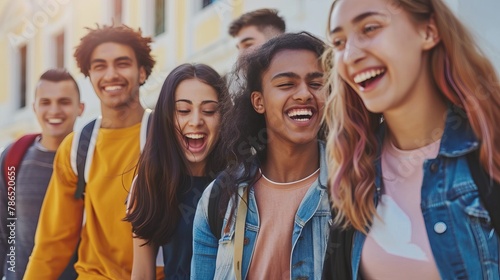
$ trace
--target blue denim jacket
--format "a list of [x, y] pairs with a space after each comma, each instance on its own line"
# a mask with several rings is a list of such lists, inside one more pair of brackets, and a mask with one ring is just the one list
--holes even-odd
[[[499, 240], [490, 222], [490, 216], [481, 203], [477, 189], [469, 170], [466, 155], [478, 148], [479, 144], [463, 111], [451, 105], [448, 111], [444, 133], [442, 137], [438, 155], [435, 159], [426, 160], [423, 165], [424, 174], [421, 195], [421, 207], [432, 252], [442, 279], [500, 279], [499, 262]], [[353, 279], [360, 279], [359, 269], [362, 249], [366, 236], [360, 232], [356, 232], [354, 236], [352, 256], [352, 271]], [[376, 180], [377, 194], [375, 199], [376, 203], [383, 183], [380, 176], [381, 172], [381, 163], [379, 158], [376, 164], [377, 176]], [[379, 139], [383, 140], [384, 129], [382, 127]]]
[[[327, 180], [327, 169], [325, 159], [325, 146], [321, 141], [319, 145], [320, 153], [320, 172], [319, 177], [307, 192], [301, 203], [295, 216], [295, 220], [292, 239], [291, 266], [291, 279], [321, 279], [322, 270], [329, 232], [329, 224], [331, 220], [330, 206], [326, 188]], [[191, 266], [191, 279], [235, 279], [233, 267], [234, 237], [234, 228], [235, 224], [233, 219], [228, 233], [223, 232], [220, 240], [216, 240], [210, 229], [207, 216], [209, 197], [213, 183], [208, 186], [199, 202], [194, 220], [193, 241], [193, 256]], [[257, 236], [259, 231], [259, 215], [253, 188], [249, 188], [249, 194], [248, 211], [246, 219], [245, 236], [242, 264], [242, 273], [245, 280], [254, 250]], [[223, 228], [226, 226], [232, 205], [230, 201], [225, 217]], [[239, 186], [240, 190], [248, 185], [244, 183]]]

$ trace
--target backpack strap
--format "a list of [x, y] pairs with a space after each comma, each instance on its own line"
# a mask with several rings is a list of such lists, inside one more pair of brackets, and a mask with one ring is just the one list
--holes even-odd
[[[23, 136], [16, 141], [7, 149], [4, 152], [5, 155], [4, 160], [2, 163], [2, 176], [4, 180], [6, 187], [8, 187], [9, 178], [8, 177], [8, 171], [14, 171], [18, 174], [22, 160], [25, 154], [28, 149], [41, 134], [28, 134]], [[11, 170], [13, 166], [15, 170]]]
[[217, 177], [212, 187], [209, 199], [208, 206], [208, 221], [211, 232], [215, 236], [217, 240], [220, 240], [223, 224], [223, 218], [222, 214], [220, 210], [220, 191], [223, 189]]
[[73, 141], [73, 145], [78, 144], [77, 150], [72, 148], [72, 152], [76, 150], [76, 175], [78, 176], [77, 187], [75, 194], [75, 199], [83, 199], [84, 197], [86, 183], [88, 176], [88, 168], [92, 160], [98, 130], [100, 126], [101, 120], [101, 116], [86, 125], [81, 131], [79, 136], [75, 135]]
[[[207, 213], [209, 226], [212, 233], [218, 240], [220, 240], [223, 228], [224, 216], [227, 210], [228, 205], [227, 203], [221, 208], [220, 202], [221, 194], [223, 187], [223, 176], [227, 175], [224, 170], [218, 175], [213, 184], [209, 198]], [[253, 178], [257, 174], [260, 165], [256, 156], [251, 159], [251, 163], [249, 171], [250, 176], [248, 177]], [[241, 169], [240, 172], [244, 172]], [[252, 182], [246, 182], [250, 184]]]
[[145, 109], [141, 123], [140, 138], [140, 148], [141, 154], [143, 150], [147, 139], [148, 131], [149, 133], [149, 128], [151, 124], [152, 114], [152, 110], [150, 109]]
[[471, 175], [478, 189], [479, 194], [480, 198], [489, 214], [491, 219], [491, 222], [498, 236], [500, 236], [500, 183], [494, 181], [492, 177], [489, 176], [480, 164], [479, 159], [479, 149], [475, 151], [467, 154], [467, 160]]
[[[353, 227], [345, 228], [339, 225], [334, 224], [330, 226], [329, 240], [328, 239], [326, 252], [323, 265], [322, 279], [327, 280], [334, 279], [345, 280], [352, 279], [351, 272], [351, 263], [353, 239], [355, 231]], [[332, 220], [335, 214], [332, 210]]]
[[[97, 137], [101, 124], [102, 117], [101, 116], [86, 125], [79, 133], [75, 133], [73, 140], [71, 152], [71, 163], [73, 171], [78, 177], [77, 188], [75, 192], [75, 198], [79, 199], [84, 197], [86, 184], [89, 178], [90, 169], [93, 157]], [[141, 122], [140, 139], [140, 151], [142, 152], [145, 144], [151, 120], [152, 110], [150, 109], [145, 109]]]

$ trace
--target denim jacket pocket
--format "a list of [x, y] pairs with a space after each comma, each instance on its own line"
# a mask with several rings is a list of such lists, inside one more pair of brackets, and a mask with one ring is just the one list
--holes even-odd
[[480, 199], [477, 195], [475, 198], [471, 198], [471, 200], [468, 205], [464, 205], [464, 211], [468, 218], [469, 222], [472, 227], [476, 226], [483, 231], [489, 236], [494, 229], [491, 223], [491, 218], [488, 212], [481, 203]]
[[229, 231], [231, 232], [225, 233], [224, 232], [219, 242], [217, 255], [216, 268], [214, 279], [232, 279], [231, 274], [232, 276], [233, 263], [234, 245], [233, 247], [234, 230]]
[[499, 257], [498, 251], [499, 245], [497, 234], [494, 229], [491, 223], [491, 218], [488, 212], [481, 203], [480, 198], [476, 196], [464, 210], [468, 217], [468, 222], [471, 233], [476, 244], [482, 268], [483, 276], [496, 275], [494, 278], [487, 277], [486, 279], [498, 279]]
[[470, 218], [474, 218], [477, 219], [482, 222], [490, 225], [491, 227], [491, 220], [490, 216], [488, 212], [482, 205], [480, 202], [480, 198], [476, 197], [472, 202], [472, 203], [464, 208], [464, 209], [466, 213]]

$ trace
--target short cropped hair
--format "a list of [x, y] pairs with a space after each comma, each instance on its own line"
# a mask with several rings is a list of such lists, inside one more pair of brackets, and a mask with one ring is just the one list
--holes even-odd
[[262, 32], [267, 28], [271, 28], [281, 34], [285, 32], [286, 26], [284, 19], [278, 15], [278, 10], [274, 9], [260, 9], [253, 11], [249, 12], [242, 15], [236, 19], [230, 24], [228, 32], [232, 37], [236, 37], [242, 28], [249, 26], [256, 26], [258, 30]]
[[87, 28], [85, 29], [89, 30], [88, 34], [81, 38], [80, 44], [76, 48], [74, 56], [81, 71], [85, 76], [89, 76], [90, 62], [90, 58], [93, 51], [100, 44], [108, 42], [112, 42], [129, 46], [134, 50], [139, 68], [140, 66], [144, 67], [146, 74], [146, 79], [149, 77], [155, 64], [155, 60], [151, 57], [151, 49], [150, 45], [153, 40], [149, 37], [143, 37], [140, 28], [136, 31], [126, 25], [110, 26], [104, 25], [101, 27], [97, 25], [96, 29]]
[[42, 80], [54, 82], [68, 81], [72, 81], [74, 84], [76, 88], [78, 94], [78, 98], [80, 101], [80, 91], [78, 85], [76, 81], [70, 73], [64, 68], [54, 68], [48, 70], [41, 75], [39, 79], [40, 81]]

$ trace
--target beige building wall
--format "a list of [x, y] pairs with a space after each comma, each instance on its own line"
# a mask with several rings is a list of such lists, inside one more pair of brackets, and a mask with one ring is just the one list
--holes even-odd
[[[31, 109], [34, 89], [38, 78], [48, 68], [56, 66], [56, 48], [54, 37], [64, 33], [64, 65], [78, 81], [86, 107], [83, 117], [77, 121], [76, 128], [80, 128], [88, 121], [99, 115], [99, 101], [96, 97], [89, 81], [79, 71], [73, 58], [73, 52], [81, 37], [87, 32], [83, 27], [95, 27], [95, 24], [110, 24], [115, 13], [114, 5], [117, 0], [22, 0], [8, 1], [0, 1], [0, 86], [0, 147], [25, 133], [40, 130]], [[332, 0], [217, 0], [203, 9], [201, 0], [165, 0], [165, 33], [154, 36], [155, 0], [122, 0], [121, 21], [134, 28], [141, 28], [144, 34], [153, 37], [153, 54], [157, 62], [152, 74], [145, 85], [141, 89], [142, 102], [149, 107], [153, 107], [164, 80], [171, 69], [184, 62], [197, 62], [209, 64], [221, 73], [229, 72], [236, 58], [237, 54], [234, 42], [227, 33], [227, 27], [233, 19], [245, 12], [264, 7], [277, 8], [287, 23], [287, 30], [292, 32], [306, 30], [324, 38], [327, 19], [327, 12]], [[453, 9], [478, 35], [480, 41], [495, 64], [500, 70], [500, 37], [496, 27], [500, 25], [500, 18], [493, 13], [499, 9], [499, 0], [486, 0], [473, 4], [468, 0], [445, 0]], [[27, 46], [26, 95], [26, 107], [19, 109], [20, 83], [20, 46]]]

